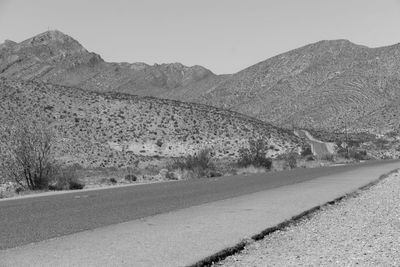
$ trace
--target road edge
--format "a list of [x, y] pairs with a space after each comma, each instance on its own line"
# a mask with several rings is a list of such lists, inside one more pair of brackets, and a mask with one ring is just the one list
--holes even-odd
[[187, 266], [190, 267], [196, 267], [211, 266], [216, 263], [243, 250], [246, 246], [254, 242], [262, 239], [266, 236], [276, 231], [284, 229], [293, 225], [302, 219], [311, 217], [314, 213], [326, 206], [334, 205], [349, 198], [354, 197], [358, 195], [362, 192], [377, 184], [381, 181], [387, 178], [392, 174], [400, 171], [400, 167], [395, 169], [381, 175], [377, 179], [362, 186], [351, 192], [336, 198], [323, 204], [314, 207], [294, 216], [291, 218], [272, 227], [270, 227], [262, 231], [258, 234], [253, 235], [251, 238], [245, 239], [235, 245], [222, 250], [195, 263]]

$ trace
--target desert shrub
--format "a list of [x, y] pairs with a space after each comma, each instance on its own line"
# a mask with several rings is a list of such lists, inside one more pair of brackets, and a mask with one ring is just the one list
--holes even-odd
[[321, 160], [332, 161], [334, 161], [334, 155], [330, 154], [324, 154], [326, 155], [321, 156]]
[[176, 174], [175, 172], [169, 171], [168, 171], [165, 176], [167, 179], [172, 180], [178, 180], [179, 178]]
[[293, 152], [292, 153], [288, 153], [285, 158], [290, 168], [292, 169], [297, 167], [297, 162], [298, 154]]
[[352, 159], [353, 158], [357, 160], [366, 160], [368, 159], [367, 152], [364, 150], [351, 150], [349, 151], [349, 155]]
[[315, 159], [313, 155], [309, 155], [307, 156], [306, 156], [305, 160], [308, 161], [314, 161]]
[[305, 157], [311, 155], [313, 155], [311, 147], [307, 146], [309, 147], [303, 147], [301, 154], [301, 156]]
[[272, 159], [265, 157], [269, 147], [268, 143], [261, 139], [256, 140], [250, 139], [249, 142], [249, 147], [247, 148], [243, 148], [239, 149], [239, 158], [237, 162], [238, 166], [241, 167], [246, 167], [252, 165], [255, 167], [263, 167], [267, 169], [270, 169], [272, 164]]
[[300, 155], [295, 152], [290, 152], [288, 153], [282, 154], [277, 157], [277, 160], [279, 160], [283, 161], [287, 167], [291, 169], [296, 168], [297, 166], [297, 161]]
[[133, 174], [128, 174], [126, 175], [125, 176], [125, 180], [131, 182], [137, 181], [137, 176]]
[[159, 138], [156, 142], [156, 144], [158, 147], [162, 147], [163, 143], [164, 142], [160, 139]]
[[116, 184], [117, 182], [118, 181], [114, 178], [110, 178], [109, 180], [112, 184]]
[[69, 185], [69, 189], [72, 190], [79, 190], [83, 189], [85, 185], [81, 182], [77, 181], [70, 181]]
[[365, 150], [347, 149], [349, 150], [344, 149], [339, 151], [338, 150], [338, 155], [347, 159], [364, 160], [368, 160], [369, 158], [366, 151]]
[[211, 171], [215, 170], [215, 165], [211, 160], [212, 158], [210, 149], [203, 149], [193, 155], [189, 155], [183, 158], [177, 159], [169, 166], [170, 170], [180, 169], [181, 170], [188, 170], [194, 173], [198, 177], [210, 177]]
[[15, 193], [19, 194], [24, 191], [24, 188], [22, 187], [18, 187], [15, 189]]
[[22, 187], [32, 190], [48, 189], [49, 181], [54, 171], [54, 161], [52, 153], [53, 143], [53, 135], [49, 128], [45, 125], [37, 122], [33, 122], [22, 119], [15, 120], [18, 122], [8, 127], [8, 133], [2, 137], [1, 143], [7, 144], [4, 148], [3, 158], [0, 161], [0, 171], [3, 173], [2, 176], [8, 177], [13, 180]]
[[223, 176], [222, 173], [219, 172], [214, 170], [211, 170], [209, 174], [209, 177], [219, 177]]
[[84, 183], [79, 180], [76, 170], [73, 166], [58, 166], [56, 171], [54, 171], [54, 175], [53, 175], [51, 183], [49, 185], [49, 190], [70, 190], [83, 189], [85, 185]]

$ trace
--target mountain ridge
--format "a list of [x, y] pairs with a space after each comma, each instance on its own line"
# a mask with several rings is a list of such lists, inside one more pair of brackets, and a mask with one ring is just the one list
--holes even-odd
[[[178, 63], [149, 65], [145, 63], [107, 63], [97, 54], [88, 52], [74, 39], [58, 31], [43, 33], [19, 43], [9, 41], [0, 46], [0, 77], [28, 80], [36, 79], [48, 83], [78, 87], [90, 91], [107, 92], [111, 91], [143, 96], [151, 96], [209, 105], [238, 112], [281, 127], [316, 129], [328, 131], [344, 131], [344, 122], [353, 126], [348, 130], [355, 131], [362, 129], [369, 132], [377, 132], [369, 121], [376, 123], [381, 119], [380, 109], [387, 109], [394, 115], [395, 103], [400, 97], [400, 44], [372, 48], [353, 43], [346, 39], [324, 40], [303, 46], [259, 62], [234, 74], [216, 75], [209, 70], [197, 65], [188, 67]], [[383, 127], [387, 131], [396, 130], [400, 121], [390, 118], [387, 122], [390, 127]], [[52, 53], [52, 47], [59, 50]]]
[[211, 91], [197, 98], [187, 100], [197, 102], [208, 103], [215, 106], [231, 109], [283, 127], [321, 128], [331, 130], [336, 130], [342, 128], [341, 121], [355, 122], [376, 110], [399, 98], [400, 70], [400, 44], [376, 48], [371, 48], [354, 44], [347, 40], [335, 40], [333, 41], [322, 41], [295, 49], [260, 62], [231, 76]]
[[188, 85], [210, 76], [216, 76], [210, 70], [198, 65], [189, 67], [179, 63], [159, 64], [149, 65], [145, 63], [116, 63], [104, 61], [99, 54], [87, 51], [77, 40], [59, 31], [55, 30], [42, 33], [18, 43], [6, 42], [0, 46], [0, 76], [10, 78], [28, 80], [38, 79], [45, 82], [69, 86], [75, 86], [94, 91], [117, 91], [140, 95], [157, 95], [163, 92]]

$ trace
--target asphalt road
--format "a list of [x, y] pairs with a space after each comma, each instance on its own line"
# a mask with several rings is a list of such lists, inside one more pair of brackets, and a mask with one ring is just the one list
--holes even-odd
[[371, 166], [394, 161], [385, 161], [383, 162], [370, 162], [354, 165], [325, 168], [306, 169], [260, 174], [248, 176], [240, 176], [222, 177], [214, 179], [204, 179], [153, 184], [89, 191], [84, 191], [68, 194], [64, 194], [0, 201], [0, 249], [5, 249], [43, 240], [109, 225], [133, 220], [153, 215], [201, 204], [234, 197], [257, 192], [312, 179], [355, 169], [365, 166]]

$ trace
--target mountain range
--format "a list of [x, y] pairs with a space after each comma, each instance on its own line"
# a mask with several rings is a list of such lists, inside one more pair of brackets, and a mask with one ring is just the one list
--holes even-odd
[[322, 41], [304, 46], [260, 62], [237, 73], [225, 75], [215, 75], [212, 71], [200, 66], [187, 67], [179, 63], [150, 65], [143, 63], [108, 63], [95, 53], [89, 52], [71, 37], [58, 31], [48, 31], [19, 43], [7, 41], [0, 46], [0, 77], [25, 80], [39, 80], [46, 83], [76, 87], [89, 91], [104, 92], [115, 92], [143, 96], [152, 96], [188, 102], [200, 103], [241, 113], [284, 128], [304, 128], [329, 131], [342, 131], [346, 128], [350, 131], [357, 132], [364, 131], [372, 133], [398, 131], [400, 123], [398, 116], [400, 96], [400, 45], [372, 48], [354, 44], [347, 40]]
[[36, 79], [48, 83], [77, 87], [93, 91], [104, 92], [111, 91], [138, 95], [157, 96], [171, 90], [183, 87], [209, 77], [217, 76], [209, 70], [200, 66], [187, 67], [179, 63], [150, 65], [143, 63], [107, 63], [98, 55], [88, 51], [73, 38], [58, 31], [48, 31], [19, 43], [7, 41], [0, 46], [0, 76], [10, 78], [28, 80]]

